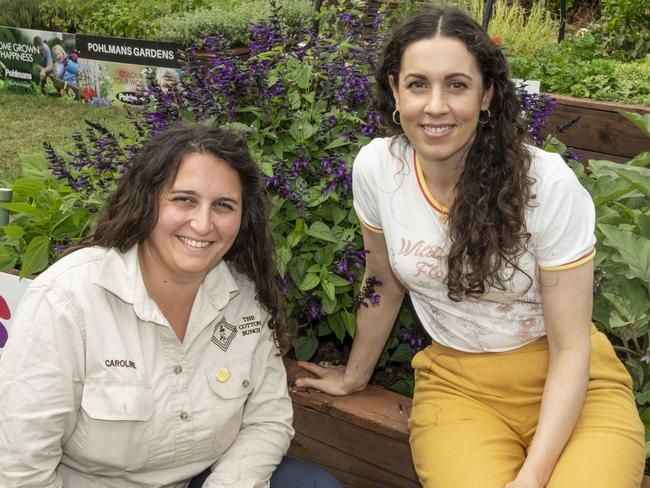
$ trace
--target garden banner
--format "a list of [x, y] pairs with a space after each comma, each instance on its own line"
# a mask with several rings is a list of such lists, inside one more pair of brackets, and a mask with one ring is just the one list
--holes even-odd
[[0, 357], [10, 333], [10, 327], [13, 316], [20, 300], [26, 289], [32, 280], [21, 278], [12, 274], [4, 273], [0, 273]]
[[76, 44], [79, 55], [82, 78], [82, 96], [85, 100], [94, 99], [96, 104], [108, 104], [118, 102], [137, 105], [145, 103], [147, 99], [145, 95], [148, 74], [155, 77], [157, 81], [163, 88], [178, 81], [180, 74], [179, 54], [183, 50], [180, 45], [172, 43], [99, 36], [91, 36], [78, 34], [76, 38]]
[[[73, 52], [75, 47], [74, 35], [57, 32], [35, 30], [0, 26], [0, 92], [5, 90], [21, 92], [46, 93], [46, 89], [58, 94], [67, 87], [63, 77], [68, 77], [71, 84], [76, 83], [74, 75], [65, 75], [67, 69], [65, 65], [67, 57], [67, 52]], [[72, 61], [68, 68], [72, 69]], [[46, 70], [49, 64], [50, 69]]]
[[147, 99], [145, 95], [148, 74], [156, 78], [163, 87], [176, 82], [180, 75], [179, 53], [183, 50], [179, 44], [110, 37], [81, 35], [0, 26], [0, 93], [5, 90], [59, 97], [69, 97], [96, 105], [131, 104], [144, 104]]

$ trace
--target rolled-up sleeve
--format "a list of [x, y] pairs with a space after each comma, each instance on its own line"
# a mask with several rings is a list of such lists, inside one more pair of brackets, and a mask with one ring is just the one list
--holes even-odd
[[81, 391], [83, 368], [83, 338], [80, 325], [75, 319], [74, 306], [54, 291], [46, 286], [32, 285], [26, 292], [18, 308], [12, 325], [11, 334], [0, 361], [0, 486], [21, 487], [58, 488], [64, 486], [56, 470], [62, 458], [62, 445], [74, 429]]
[[205, 488], [235, 487], [240, 488], [260, 488], [267, 487], [272, 474], [286, 452], [294, 433], [292, 426], [293, 411], [287, 387], [286, 372], [277, 348], [272, 338], [270, 329], [264, 324], [262, 336], [253, 357], [252, 373], [253, 389], [246, 401], [240, 431], [232, 444], [213, 467], [213, 471], [204, 484]]

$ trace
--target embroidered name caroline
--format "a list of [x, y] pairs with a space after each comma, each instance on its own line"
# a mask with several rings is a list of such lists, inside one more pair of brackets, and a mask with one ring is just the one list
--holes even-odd
[[115, 367], [130, 368], [137, 369], [137, 368], [134, 362], [129, 360], [118, 360], [116, 359], [108, 360], [109, 359], [105, 360], [105, 365], [108, 367]]

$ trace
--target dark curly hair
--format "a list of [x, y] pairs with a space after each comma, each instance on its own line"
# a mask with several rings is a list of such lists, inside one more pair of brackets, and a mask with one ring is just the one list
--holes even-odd
[[238, 136], [225, 130], [197, 125], [171, 127], [143, 147], [107, 203], [92, 232], [80, 241], [72, 250], [92, 246], [114, 247], [124, 252], [136, 244], [142, 243], [150, 234], [157, 223], [160, 200], [165, 189], [173, 183], [182, 160], [191, 153], [205, 153], [224, 161], [239, 174], [243, 192], [243, 206], [240, 230], [232, 246], [223, 258], [254, 282], [258, 299], [270, 314], [269, 325], [279, 346], [285, 351], [288, 341], [288, 332], [284, 310], [285, 300], [277, 282], [274, 255], [274, 248], [268, 225], [268, 202], [259, 171], [248, 150], [245, 142]]
[[475, 59], [481, 72], [484, 89], [492, 88], [493, 93], [489, 108], [489, 121], [478, 124], [475, 138], [468, 151], [462, 171], [455, 188], [455, 198], [449, 214], [449, 231], [451, 246], [447, 260], [448, 270], [446, 281], [449, 299], [460, 301], [465, 296], [478, 297], [491, 287], [504, 290], [514, 270], [521, 270], [517, 265], [518, 258], [524, 251], [530, 236], [525, 227], [524, 215], [533, 198], [531, 187], [534, 181], [529, 175], [531, 156], [524, 144], [526, 140], [526, 128], [521, 116], [521, 107], [514, 84], [509, 80], [507, 62], [501, 50], [475, 21], [457, 9], [449, 7], [440, 7], [426, 10], [412, 17], [394, 31], [387, 43], [375, 75], [377, 84], [373, 102], [390, 134], [405, 137], [401, 127], [392, 120], [395, 102], [389, 81], [398, 82], [402, 56], [407, 47], [415, 42], [440, 36], [458, 40], [463, 43]]

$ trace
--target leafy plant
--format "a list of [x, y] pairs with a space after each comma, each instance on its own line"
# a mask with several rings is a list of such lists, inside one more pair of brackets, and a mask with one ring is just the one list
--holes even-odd
[[47, 162], [40, 158], [28, 158], [23, 169], [24, 176], [12, 184], [12, 201], [0, 205], [16, 215], [8, 225], [1, 227], [0, 244], [0, 270], [7, 271], [16, 267], [20, 269], [21, 276], [27, 276], [41, 271], [54, 261], [58, 252], [77, 241], [89, 231], [108, 195], [114, 188], [136, 150], [135, 146], [125, 144], [101, 126], [89, 122], [90, 126], [85, 137], [78, 133], [74, 135], [76, 151], [71, 151], [67, 157], [60, 156], [49, 144], [45, 144]]
[[599, 49], [599, 44], [592, 35], [587, 33], [581, 38], [568, 39], [557, 45], [543, 49], [533, 56], [529, 56], [516, 52], [509, 55], [510, 68], [514, 77], [541, 80], [543, 91], [579, 97], [644, 105], [650, 105], [650, 58], [631, 62], [625, 62], [615, 58], [605, 56]]
[[642, 58], [650, 54], [650, 4], [645, 0], [602, 0], [603, 8], [601, 16], [593, 29], [604, 37], [604, 43], [607, 50], [619, 53], [629, 59], [637, 59]]
[[[542, 48], [556, 44], [559, 30], [559, 21], [547, 10], [545, 2], [533, 2], [529, 9], [524, 7], [520, 1], [495, 0], [488, 29], [490, 36], [499, 38], [510, 50], [532, 56]], [[483, 0], [458, 0], [424, 1], [406, 0], [397, 9], [396, 14], [397, 20], [402, 20], [427, 7], [444, 4], [456, 6], [467, 13], [479, 23], [482, 22], [485, 3]]]
[[[646, 425], [646, 431], [650, 434], [650, 168], [650, 152], [643, 152], [624, 165], [606, 161], [590, 160], [586, 171], [580, 164], [574, 166], [582, 184], [590, 191], [596, 207], [597, 254], [595, 263], [597, 267], [597, 282], [602, 283], [596, 293], [593, 318], [597, 326], [611, 337], [633, 379], [636, 400], [642, 417]], [[642, 115], [621, 111], [619, 112], [634, 123], [650, 138], [650, 114]]]
[[[249, 34], [251, 26], [260, 20], [269, 16], [271, 12], [269, 2], [265, 0], [250, 0], [227, 8], [218, 4], [188, 12], [181, 15], [173, 13], [162, 18], [158, 21], [153, 32], [154, 38], [179, 43], [187, 46], [195, 44], [205, 38], [207, 34], [222, 34], [233, 44], [246, 44], [249, 39]], [[279, 4], [279, 15], [281, 24], [284, 31], [290, 34], [296, 34], [301, 30], [310, 26], [313, 18], [313, 3], [308, 0], [281, 0]]]

